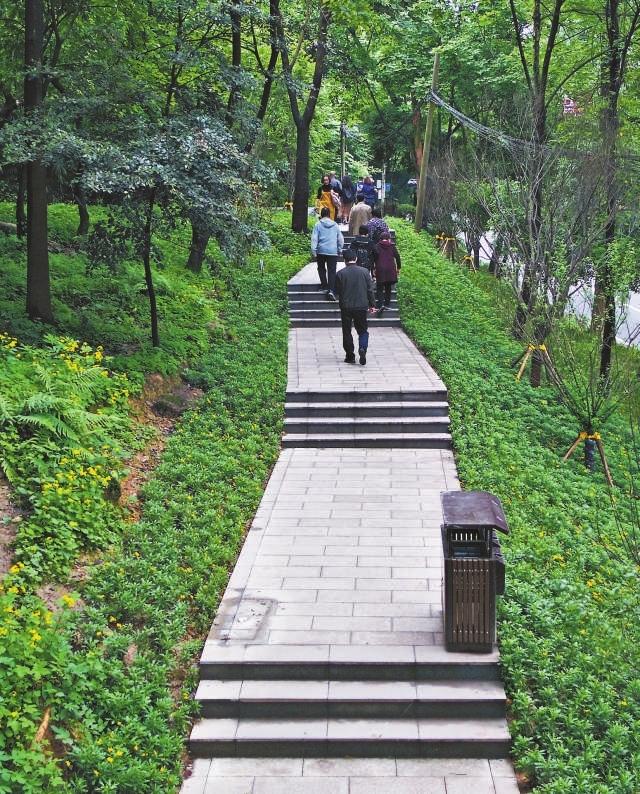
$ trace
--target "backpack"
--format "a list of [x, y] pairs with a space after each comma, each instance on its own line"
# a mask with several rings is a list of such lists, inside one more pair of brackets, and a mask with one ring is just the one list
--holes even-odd
[[356, 260], [356, 264], [369, 270], [371, 265], [370, 250], [368, 239], [364, 240], [355, 240], [352, 246], [355, 250], [357, 259]]

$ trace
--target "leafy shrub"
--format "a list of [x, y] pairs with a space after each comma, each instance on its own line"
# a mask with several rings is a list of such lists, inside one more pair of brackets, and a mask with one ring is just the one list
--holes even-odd
[[[399, 245], [403, 253], [403, 270], [398, 292], [404, 325], [448, 386], [456, 458], [463, 488], [493, 491], [502, 501], [513, 534], [504, 543], [507, 560], [507, 591], [499, 606], [499, 637], [504, 679], [511, 702], [511, 725], [516, 763], [545, 794], [634, 794], [640, 774], [640, 680], [639, 593], [637, 568], [616, 558], [608, 550], [619, 540], [611, 525], [606, 486], [600, 473], [591, 476], [577, 460], [563, 466], [560, 456], [575, 436], [575, 422], [550, 389], [532, 389], [524, 383], [516, 384], [509, 363], [520, 350], [503, 330], [504, 320], [496, 314], [494, 300], [475, 285], [471, 274], [439, 257], [425, 237], [418, 238], [402, 224], [397, 224]], [[606, 436], [615, 481], [625, 481], [619, 455], [628, 440], [625, 422], [619, 416], [612, 419]]]
[[[196, 671], [193, 660], [208, 629], [248, 524], [260, 500], [265, 480], [278, 453], [286, 379], [287, 316], [285, 282], [305, 261], [309, 240], [291, 235], [283, 228], [286, 217], [271, 224], [275, 245], [273, 250], [238, 267], [220, 267], [215, 279], [205, 273], [199, 279], [168, 266], [164, 271], [170, 308], [188, 291], [189, 301], [175, 312], [184, 325], [172, 335], [176, 347], [161, 360], [174, 372], [180, 364], [178, 353], [190, 361], [189, 378], [208, 389], [200, 403], [184, 416], [168, 440], [163, 458], [142, 494], [142, 520], [128, 523], [104, 495], [112, 482], [120, 477], [123, 456], [135, 447], [139, 433], [131, 429], [126, 412], [128, 394], [151, 364], [138, 351], [109, 360], [110, 367], [121, 366], [130, 376], [96, 372], [105, 368], [101, 350], [49, 338], [42, 348], [5, 338], [2, 354], [19, 386], [13, 393], [3, 387], [7, 419], [0, 432], [0, 442], [18, 492], [31, 510], [28, 519], [20, 524], [17, 541], [17, 561], [0, 594], [0, 610], [9, 608], [6, 627], [0, 621], [0, 793], [38, 794], [45, 792], [174, 792], [178, 786]], [[62, 575], [81, 549], [101, 549], [96, 565], [88, 563], [77, 587], [81, 600], [65, 595], [60, 612], [49, 610], [33, 592], [36, 583], [51, 574]], [[33, 422], [25, 407], [34, 394], [50, 394], [55, 399], [35, 401], [49, 410], [49, 420]], [[103, 294], [108, 317], [122, 297], [112, 290]], [[50, 725], [39, 741], [33, 741], [48, 709]], [[42, 328], [26, 324], [33, 341], [43, 339]], [[69, 291], [78, 267], [69, 258]], [[278, 250], [279, 230], [292, 256]], [[75, 396], [74, 382], [86, 377], [87, 385]], [[190, 351], [181, 349], [179, 339], [195, 339]], [[39, 685], [40, 670], [46, 670], [46, 685]], [[98, 329], [101, 309], [92, 306]], [[91, 419], [88, 414], [106, 417], [104, 422]], [[172, 242], [186, 245], [185, 235]]]

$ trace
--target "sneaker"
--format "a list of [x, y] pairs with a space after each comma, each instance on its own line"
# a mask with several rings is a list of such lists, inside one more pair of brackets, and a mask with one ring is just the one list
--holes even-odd
[[335, 295], [331, 290], [327, 290], [326, 296], [328, 300], [334, 302], [337, 300]]
[[381, 306], [377, 308], [377, 313], [378, 315], [382, 315], [386, 307], [385, 306]]
[[361, 365], [366, 365], [366, 350], [360, 347], [359, 352], [359, 361]]
[[354, 364], [356, 363], [355, 359], [355, 355], [351, 354], [353, 355], [347, 355], [344, 360], [344, 362], [350, 364]]

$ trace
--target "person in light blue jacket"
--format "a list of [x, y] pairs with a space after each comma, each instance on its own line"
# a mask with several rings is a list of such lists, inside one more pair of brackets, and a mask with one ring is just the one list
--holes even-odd
[[311, 241], [312, 258], [316, 259], [321, 289], [325, 291], [328, 299], [335, 301], [335, 288], [337, 261], [342, 252], [344, 244], [344, 238], [337, 223], [331, 219], [329, 209], [325, 207], [321, 210], [321, 215], [312, 232]]

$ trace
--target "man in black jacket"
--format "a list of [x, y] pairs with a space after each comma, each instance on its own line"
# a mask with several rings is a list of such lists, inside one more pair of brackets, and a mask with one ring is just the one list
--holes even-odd
[[363, 268], [357, 266], [357, 257], [354, 251], [349, 248], [343, 252], [346, 265], [336, 276], [336, 293], [340, 304], [343, 340], [343, 346], [346, 354], [345, 363], [355, 364], [354, 344], [352, 334], [352, 323], [359, 336], [359, 360], [361, 365], [365, 365], [369, 334], [367, 328], [367, 312], [375, 313], [375, 297], [373, 283], [370, 273]]

